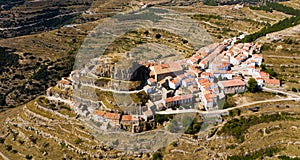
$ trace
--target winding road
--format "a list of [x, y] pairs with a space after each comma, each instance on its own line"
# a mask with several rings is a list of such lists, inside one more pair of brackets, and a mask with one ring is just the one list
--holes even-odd
[[102, 91], [113, 92], [113, 93], [124, 94], [130, 94], [142, 92], [144, 89], [137, 90], [131, 91], [121, 91], [117, 90], [109, 89], [104, 88], [93, 85], [88, 84], [80, 83], [83, 87], [84, 86], [93, 88], [98, 89]]
[[248, 106], [253, 105], [264, 103], [276, 102], [287, 101], [296, 100], [300, 101], [300, 98], [283, 98], [281, 99], [276, 99], [260, 101], [252, 102], [243, 104], [238, 106], [225, 109], [218, 110], [206, 111], [202, 111], [195, 109], [177, 110], [168, 110], [164, 111], [156, 112], [156, 114], [166, 115], [167, 114], [174, 114], [191, 113], [208, 114], [220, 114], [225, 113], [231, 110], [241, 108]]

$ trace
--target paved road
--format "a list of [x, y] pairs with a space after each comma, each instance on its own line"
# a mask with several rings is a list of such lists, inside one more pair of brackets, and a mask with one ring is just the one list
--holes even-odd
[[82, 86], [90, 87], [93, 88], [98, 89], [102, 91], [106, 91], [116, 93], [123, 94], [127, 94], [138, 93], [143, 91], [143, 89], [131, 91], [122, 91], [110, 89], [107, 89], [93, 85], [81, 83]]
[[163, 114], [161, 115], [168, 114], [175, 114], [188, 113], [192, 113], [209, 114], [221, 114], [229, 111], [235, 109], [242, 108], [247, 106], [259, 104], [263, 103], [278, 102], [284, 101], [299, 100], [300, 102], [300, 97], [296, 98], [287, 98], [277, 99], [267, 100], [252, 102], [244, 104], [234, 107], [220, 110], [206, 111], [202, 111], [194, 109], [178, 110], [168, 110], [164, 111], [156, 112], [156, 114]]
[[300, 98], [300, 96], [298, 95], [287, 92], [274, 89], [263, 87], [263, 91], [271, 92], [275, 93], [279, 93], [289, 96], [293, 97]]

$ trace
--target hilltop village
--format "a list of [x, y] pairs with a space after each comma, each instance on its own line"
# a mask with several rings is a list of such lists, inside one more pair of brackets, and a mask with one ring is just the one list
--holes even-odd
[[[47, 96], [70, 101], [77, 114], [88, 119], [101, 124], [100, 128], [106, 129], [110, 126], [120, 126], [126, 130], [134, 132], [141, 132], [144, 124], [153, 122], [155, 115], [161, 112], [167, 113], [175, 110], [179, 113], [189, 110], [197, 111], [204, 110], [209, 111], [214, 110], [223, 109], [227, 94], [233, 94], [245, 92], [247, 89], [247, 83], [250, 78], [254, 78], [260, 87], [267, 86], [280, 86], [280, 81], [276, 79], [271, 78], [269, 74], [260, 70], [259, 67], [263, 61], [263, 57], [260, 53], [261, 45], [257, 43], [236, 43], [245, 36], [241, 36], [227, 39], [220, 43], [215, 43], [204, 47], [199, 50], [191, 57], [171, 62], [158, 61], [153, 60], [149, 61], [133, 62], [125, 67], [124, 66], [118, 67], [113, 61], [111, 57], [103, 57], [92, 59], [90, 63], [84, 69], [73, 71], [68, 78], [64, 78], [58, 82], [57, 86], [47, 90]], [[115, 102], [110, 94], [135, 95], [143, 100], [137, 103]], [[131, 84], [132, 77], [139, 77], [141, 83], [135, 87]], [[92, 93], [86, 88], [91, 88], [99, 91], [101, 95]], [[123, 81], [128, 82], [127, 85], [122, 85]], [[101, 99], [100, 100], [99, 96], [109, 96]], [[62, 94], [62, 91], [68, 93], [70, 94]], [[121, 111], [119, 106], [123, 106]], [[57, 90], [61, 90], [58, 94]]]

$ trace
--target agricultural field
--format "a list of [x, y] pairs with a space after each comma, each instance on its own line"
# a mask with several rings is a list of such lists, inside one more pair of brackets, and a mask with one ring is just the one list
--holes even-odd
[[296, 43], [292, 40], [286, 39], [285, 42], [267, 43], [263, 46], [262, 54], [264, 58], [264, 63], [269, 69], [273, 69], [277, 75], [275, 76], [277, 77], [283, 81], [283, 87], [289, 90], [292, 90], [292, 88], [296, 88], [298, 90], [300, 87], [300, 75], [299, 71], [300, 57], [300, 49], [297, 41], [297, 43]]

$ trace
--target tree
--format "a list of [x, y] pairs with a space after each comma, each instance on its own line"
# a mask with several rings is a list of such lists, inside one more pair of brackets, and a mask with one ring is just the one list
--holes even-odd
[[236, 116], [240, 116], [241, 112], [241, 110], [239, 109], [234, 109], [230, 111], [229, 110], [229, 115], [232, 117]]
[[293, 92], [297, 92], [297, 89], [293, 87], [292, 90]]
[[259, 91], [258, 83], [257, 82], [254, 78], [250, 78], [248, 82], [248, 87], [247, 87], [250, 92], [254, 93]]
[[160, 39], [161, 37], [161, 35], [160, 34], [156, 34], [155, 38], [156, 36], [156, 39]]
[[152, 160], [162, 160], [163, 156], [161, 153], [162, 152], [155, 152], [152, 156]]

